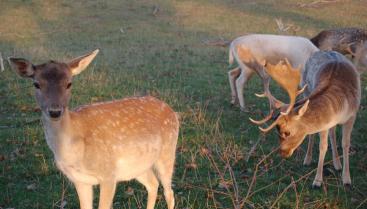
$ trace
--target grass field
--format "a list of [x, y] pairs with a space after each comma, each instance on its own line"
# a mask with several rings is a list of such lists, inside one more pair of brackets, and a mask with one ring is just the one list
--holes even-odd
[[[253, 93], [262, 91], [258, 78], [253, 79], [245, 91], [245, 98], [252, 114], [240, 112], [238, 107], [230, 107], [230, 91], [227, 78], [228, 64], [227, 48], [205, 44], [211, 41], [229, 40], [247, 33], [268, 33], [279, 34], [274, 18], [281, 18], [284, 23], [294, 25], [287, 33], [311, 37], [323, 29], [352, 26], [367, 28], [367, 2], [360, 0], [348, 0], [317, 4], [312, 0], [274, 0], [268, 1], [252, 0], [154, 0], [97, 0], [83, 1], [61, 0], [1, 0], [0, 5], [0, 51], [4, 57], [12, 56], [25, 57], [38, 64], [50, 59], [65, 60], [98, 48], [102, 50], [91, 66], [74, 80], [71, 107], [135, 95], [151, 94], [167, 102], [182, 116], [174, 181], [176, 208], [192, 209], [211, 208], [367, 208], [367, 126], [366, 93], [367, 76], [362, 76], [363, 98], [360, 112], [352, 134], [351, 167], [352, 188], [344, 188], [341, 179], [341, 174], [333, 169], [331, 161], [331, 151], [327, 152], [323, 187], [315, 190], [311, 188], [317, 164], [318, 150], [314, 149], [313, 165], [306, 167], [302, 166], [306, 143], [289, 159], [283, 160], [274, 150], [278, 145], [276, 134], [261, 135], [256, 127], [249, 122], [248, 117], [261, 118], [260, 112], [267, 109], [266, 101], [254, 97]], [[31, 208], [78, 208], [78, 199], [73, 185], [56, 169], [51, 152], [45, 142], [40, 121], [40, 113], [33, 97], [33, 87], [31, 82], [17, 77], [5, 62], [5, 71], [0, 73], [0, 208], [26, 209]], [[146, 192], [144, 187], [132, 181], [119, 184], [114, 200], [114, 208], [145, 208]], [[167, 208], [161, 189], [155, 208]], [[277, 87], [274, 91], [281, 98], [287, 98]], [[95, 194], [95, 207], [99, 198]]]

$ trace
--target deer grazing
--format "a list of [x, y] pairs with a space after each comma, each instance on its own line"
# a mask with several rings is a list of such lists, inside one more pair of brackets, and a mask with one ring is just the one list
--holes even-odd
[[366, 69], [367, 65], [367, 30], [356, 28], [337, 28], [339, 29], [334, 29], [321, 31], [318, 35], [310, 39], [312, 43], [316, 46], [321, 50], [332, 50], [337, 51], [345, 55], [351, 55], [353, 63], [357, 66], [360, 66]]
[[[301, 86], [307, 86], [305, 91], [304, 98], [292, 105], [289, 114], [278, 114], [274, 122], [266, 128], [259, 128], [264, 132], [269, 132], [272, 128], [277, 127], [280, 138], [280, 152], [281, 156], [286, 158], [291, 156], [294, 151], [303, 141], [306, 136], [312, 134], [319, 133], [320, 137], [319, 154], [319, 158], [316, 177], [313, 182], [313, 187], [319, 187], [322, 183], [323, 163], [327, 148], [329, 129], [332, 129], [331, 133], [335, 134], [334, 130], [336, 125], [341, 124], [343, 132], [342, 142], [343, 152], [343, 168], [342, 177], [344, 185], [351, 185], [351, 180], [349, 170], [349, 153], [351, 134], [358, 109], [360, 104], [361, 94], [359, 74], [352, 63], [342, 55], [333, 51], [320, 51], [315, 53], [310, 57], [305, 66], [302, 77]], [[266, 64], [266, 72], [283, 88], [293, 97], [298, 94], [297, 87], [300, 81], [300, 76], [293, 76], [292, 74], [301, 73], [300, 69], [296, 70], [287, 62], [285, 64], [281, 62], [276, 65]], [[331, 139], [332, 143], [334, 166], [338, 165], [338, 159], [335, 141]], [[258, 122], [251, 120], [258, 125], [265, 123], [265, 121]], [[283, 105], [279, 109], [289, 108], [289, 105]]]
[[93, 209], [93, 185], [100, 185], [99, 209], [110, 209], [112, 205], [116, 184], [120, 181], [135, 179], [144, 185], [148, 192], [147, 205], [148, 209], [154, 208], [160, 181], [164, 189], [165, 198], [169, 209], [174, 209], [174, 195], [171, 184], [174, 167], [176, 146], [178, 137], [179, 123], [176, 113], [165, 103], [155, 98], [149, 96], [143, 97], [135, 97], [83, 106], [73, 111], [69, 110], [68, 105], [71, 94], [72, 77], [85, 70], [97, 54], [98, 50], [74, 59], [66, 63], [51, 61], [38, 65], [34, 65], [26, 59], [18, 58], [9, 58], [10, 66], [22, 77], [31, 78], [34, 84], [36, 100], [42, 111], [42, 122], [47, 143], [54, 155], [56, 165], [75, 185], [80, 202], [81, 209]]
[[[267, 96], [269, 100], [271, 113], [278, 105], [278, 101], [273, 97], [271, 95], [269, 91], [269, 85], [270, 79], [264, 70], [262, 63], [266, 61], [267, 62], [274, 64], [278, 63], [282, 59], [287, 58], [291, 65], [295, 67], [301, 66], [302, 69], [307, 60], [311, 55], [313, 53], [320, 50], [312, 44], [308, 39], [302, 37], [260, 34], [252, 34], [237, 38], [231, 42], [229, 50], [229, 64], [233, 64], [234, 58], [239, 66], [229, 71], [228, 74], [232, 98], [231, 103], [234, 104], [239, 102], [241, 110], [246, 110], [246, 108], [243, 96], [243, 88], [248, 81], [255, 72], [259, 75], [262, 80], [264, 90], [264, 94], [256, 95], [262, 97]], [[253, 58], [247, 58], [249, 54]], [[248, 60], [252, 60], [249, 65]]]

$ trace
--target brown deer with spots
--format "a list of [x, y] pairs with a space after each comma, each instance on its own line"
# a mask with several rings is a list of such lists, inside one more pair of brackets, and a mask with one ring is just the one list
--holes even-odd
[[110, 209], [112, 205], [116, 184], [120, 181], [135, 179], [144, 185], [148, 192], [147, 209], [153, 209], [157, 196], [159, 180], [163, 186], [165, 198], [169, 209], [174, 209], [174, 195], [171, 185], [174, 168], [176, 146], [178, 137], [179, 123], [176, 113], [165, 103], [152, 97], [136, 97], [96, 104], [82, 106], [73, 111], [69, 110], [68, 105], [71, 94], [72, 77], [85, 70], [97, 54], [98, 50], [72, 60], [66, 63], [51, 61], [44, 64], [34, 65], [25, 59], [19, 58], [9, 58], [10, 65], [20, 76], [32, 79], [35, 87], [35, 97], [42, 111], [42, 120], [47, 143], [54, 155], [57, 167], [74, 183], [79, 197], [81, 209], [93, 209], [93, 185], [100, 185], [99, 209]]
[[[319, 133], [320, 137], [319, 154], [317, 173], [312, 186], [319, 187], [324, 179], [322, 178], [324, 158], [327, 150], [328, 137], [329, 129], [334, 130], [336, 125], [341, 124], [343, 131], [342, 143], [343, 151], [343, 171], [342, 178], [345, 185], [351, 184], [351, 180], [349, 170], [349, 153], [351, 134], [356, 116], [359, 108], [361, 96], [360, 79], [359, 74], [352, 63], [342, 55], [334, 51], [326, 52], [320, 51], [313, 54], [306, 63], [302, 78], [301, 86], [307, 86], [305, 93], [305, 98], [292, 105], [289, 114], [279, 114], [271, 125], [266, 128], [260, 128], [263, 132], [267, 132], [276, 126], [278, 130], [280, 138], [280, 152], [282, 157], [290, 157], [294, 151], [303, 141], [306, 136], [312, 134]], [[267, 73], [283, 88], [292, 94], [297, 95], [297, 87], [300, 81], [300, 76], [285, 76], [301, 71], [295, 71], [289, 63], [286, 64], [280, 63], [277, 65], [266, 65]], [[340, 163], [336, 148], [335, 133], [332, 140], [333, 157], [335, 169], [340, 169]], [[284, 105], [280, 108], [289, 109], [289, 105]], [[308, 154], [312, 153], [310, 150], [313, 146], [309, 146]]]
[[336, 29], [324, 30], [322, 31], [314, 37], [310, 39], [313, 44], [322, 50], [332, 50], [336, 51], [345, 55], [351, 55], [353, 63], [357, 66], [359, 66], [358, 70], [362, 72], [366, 70], [367, 66], [367, 30], [362, 29], [358, 28], [338, 28]]

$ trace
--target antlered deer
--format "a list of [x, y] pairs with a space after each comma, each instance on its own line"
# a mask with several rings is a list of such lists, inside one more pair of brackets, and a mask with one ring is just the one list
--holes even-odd
[[[295, 104], [288, 115], [278, 115], [273, 123], [268, 128], [259, 128], [264, 132], [269, 132], [272, 128], [277, 127], [280, 137], [280, 152], [282, 157], [290, 157], [294, 151], [303, 141], [306, 135], [319, 133], [320, 137], [319, 154], [319, 159], [317, 173], [312, 186], [320, 187], [322, 181], [323, 165], [324, 159], [327, 149], [327, 141], [329, 129], [334, 129], [336, 125], [342, 124], [343, 134], [342, 140], [343, 152], [343, 171], [342, 178], [345, 185], [351, 184], [349, 169], [349, 157], [350, 139], [353, 126], [360, 103], [361, 96], [360, 81], [359, 74], [352, 63], [342, 55], [333, 51], [326, 52], [320, 51], [313, 54], [307, 62], [303, 73], [301, 85], [303, 86], [307, 85], [307, 90], [304, 92], [306, 97]], [[296, 94], [296, 90], [299, 83], [299, 77], [290, 75], [296, 72], [289, 64], [280, 63], [274, 66], [268, 63], [266, 66], [267, 71], [272, 78], [291, 94]], [[332, 139], [334, 152], [333, 157], [337, 157], [336, 146]], [[281, 108], [290, 108], [285, 105]], [[334, 158], [334, 167], [336, 162]], [[255, 123], [259, 125], [262, 123]]]
[[77, 191], [82, 209], [93, 209], [93, 185], [100, 185], [99, 209], [111, 209], [117, 182], [135, 179], [144, 185], [148, 192], [147, 208], [153, 209], [156, 201], [159, 182], [163, 185], [165, 198], [169, 209], [174, 209], [174, 195], [171, 185], [179, 127], [178, 116], [166, 103], [152, 97], [135, 97], [83, 106], [78, 108], [74, 111], [69, 110], [68, 105], [71, 94], [72, 77], [85, 70], [97, 54], [98, 50], [65, 63], [53, 61], [38, 65], [34, 65], [26, 59], [18, 58], [9, 58], [10, 65], [20, 76], [32, 79], [35, 87], [35, 97], [42, 111], [42, 120], [47, 143], [54, 155], [57, 167], [74, 183]]
[[352, 55], [352, 59], [355, 65], [361, 65], [361, 67], [367, 67], [367, 30], [362, 29], [358, 28], [338, 28], [336, 29], [324, 30], [314, 37], [310, 39], [312, 43], [321, 50], [332, 50], [337, 51], [345, 55], [349, 54]]
[[[228, 74], [232, 98], [231, 103], [235, 104], [238, 100], [242, 111], [246, 109], [246, 108], [243, 96], [243, 87], [255, 72], [259, 75], [262, 80], [264, 91], [264, 95], [256, 95], [259, 96], [268, 96], [271, 111], [278, 106], [278, 101], [273, 97], [271, 95], [269, 91], [269, 85], [270, 79], [264, 70], [262, 64], [264, 62], [275, 64], [286, 57], [293, 67], [301, 67], [302, 69], [307, 60], [311, 55], [313, 53], [320, 50], [315, 46], [306, 38], [294, 36], [271, 35], [263, 34], [252, 34], [237, 38], [231, 42], [229, 50], [229, 63], [232, 64], [235, 59], [239, 66], [229, 71]], [[251, 54], [253, 59], [250, 65], [245, 54]], [[241, 56], [242, 53], [245, 56]]]

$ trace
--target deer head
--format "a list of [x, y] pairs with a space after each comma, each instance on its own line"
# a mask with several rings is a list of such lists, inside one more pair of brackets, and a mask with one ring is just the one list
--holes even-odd
[[[301, 78], [300, 71], [299, 69], [293, 69], [289, 62], [286, 60], [280, 62], [276, 65], [267, 64], [265, 67], [267, 72], [288, 94], [290, 98], [290, 104], [283, 104], [280, 108], [280, 113], [275, 117], [275, 121], [269, 126], [266, 128], [259, 127], [262, 132], [268, 132], [275, 127], [278, 129], [280, 138], [280, 145], [281, 155], [284, 157], [289, 157], [293, 152], [302, 142], [304, 138], [307, 134], [306, 129], [300, 121], [302, 117], [307, 110], [309, 102], [309, 100], [305, 100], [299, 103], [295, 109], [296, 97], [300, 94], [305, 90], [306, 86], [305, 86], [300, 90], [298, 90], [298, 86]], [[256, 121], [250, 118], [253, 123], [260, 125], [268, 121], [268, 117], [261, 121]]]
[[354, 64], [360, 64], [364, 67], [367, 67], [367, 42], [362, 42], [356, 43], [355, 42], [347, 45], [346, 47], [346, 51], [354, 57]]
[[32, 79], [35, 89], [35, 94], [36, 100], [44, 115], [53, 120], [59, 120], [67, 107], [70, 99], [71, 93], [72, 77], [83, 71], [91, 62], [100, 50], [95, 50], [95, 51], [76, 58], [66, 63], [51, 61], [38, 65], [34, 65], [28, 60], [21, 58], [16, 58], [10, 57], [8, 60], [11, 67], [17, 74], [23, 77]]

